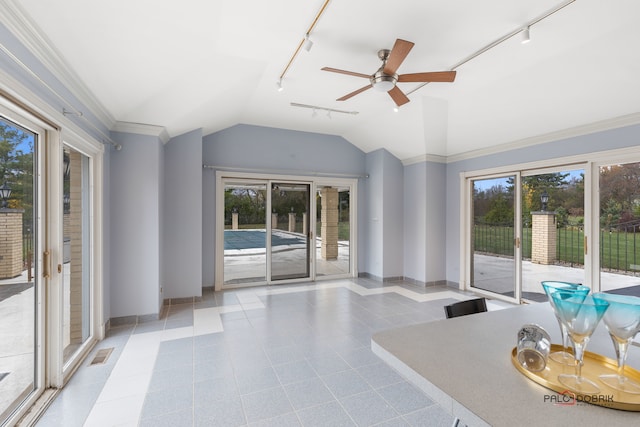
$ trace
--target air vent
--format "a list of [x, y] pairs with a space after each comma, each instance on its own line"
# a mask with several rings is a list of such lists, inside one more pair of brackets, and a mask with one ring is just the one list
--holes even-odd
[[96, 354], [92, 360], [89, 366], [105, 364], [114, 349], [115, 348], [104, 348], [106, 349], [102, 349], [98, 350]]

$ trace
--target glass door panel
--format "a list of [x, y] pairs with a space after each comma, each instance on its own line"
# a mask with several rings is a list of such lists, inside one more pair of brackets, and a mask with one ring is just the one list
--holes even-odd
[[224, 182], [224, 284], [228, 285], [258, 282], [265, 282], [267, 278], [266, 225], [267, 188], [266, 182]]
[[470, 283], [473, 288], [500, 294], [511, 298], [515, 298], [516, 274], [514, 236], [515, 209], [514, 202], [514, 188], [515, 176], [472, 180], [471, 253]]
[[0, 424], [4, 423], [11, 415], [39, 386], [37, 378], [39, 369], [37, 348], [39, 315], [37, 311], [40, 288], [39, 274], [37, 266], [38, 243], [37, 220], [37, 151], [39, 143], [38, 135], [0, 116], [0, 196], [2, 204], [0, 210]]
[[271, 257], [271, 280], [295, 279], [309, 277], [310, 273], [309, 215], [310, 195], [310, 184], [294, 183], [275, 183], [271, 183], [271, 233], [270, 237]]
[[640, 286], [637, 279], [640, 274], [640, 163], [624, 163], [603, 166], [599, 167], [599, 219], [600, 231], [599, 236], [600, 282], [601, 290], [622, 294], [632, 295], [640, 297]]
[[89, 182], [89, 157], [65, 145], [63, 152], [63, 273], [62, 277], [63, 291], [63, 363], [67, 364], [90, 337], [91, 302], [90, 241], [90, 205]]
[[317, 185], [316, 204], [315, 250], [316, 276], [342, 275], [350, 273], [350, 187], [345, 187], [326, 185]]
[[521, 180], [522, 208], [522, 297], [527, 300], [545, 302], [547, 298], [539, 282], [544, 280], [565, 281], [579, 283], [585, 282], [584, 256], [584, 208], [585, 204], [584, 187], [584, 169], [567, 169], [548, 173], [522, 176]]

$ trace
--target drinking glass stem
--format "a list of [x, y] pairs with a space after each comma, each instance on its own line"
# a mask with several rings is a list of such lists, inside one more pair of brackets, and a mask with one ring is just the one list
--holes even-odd
[[621, 340], [611, 336], [614, 346], [616, 353], [618, 366], [617, 370], [619, 383], [622, 383], [624, 380], [624, 370], [629, 342], [629, 340]]
[[568, 338], [568, 333], [566, 328], [558, 316], [556, 314], [556, 318], [558, 322], [561, 331], [562, 339], [562, 344], [564, 352], [566, 352], [568, 348], [569, 344]]
[[582, 379], [581, 375], [581, 371], [583, 364], [583, 359], [584, 343], [574, 343], [573, 347], [574, 349], [575, 367], [576, 377], [576, 381], [579, 385]]
[[565, 325], [560, 322], [559, 321], [561, 330], [562, 338], [562, 343], [564, 351], [566, 352], [569, 346], [569, 338], [567, 330]]

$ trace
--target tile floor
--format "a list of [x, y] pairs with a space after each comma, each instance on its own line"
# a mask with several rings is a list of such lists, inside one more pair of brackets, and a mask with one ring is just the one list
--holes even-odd
[[[453, 419], [445, 411], [379, 359], [370, 349], [371, 334], [380, 330], [444, 318], [443, 305], [473, 296], [445, 287], [425, 288], [402, 283], [385, 284], [367, 279], [346, 279], [308, 284], [264, 287], [220, 292], [206, 292], [200, 302], [170, 306], [162, 320], [111, 329], [41, 418], [37, 426], [334, 426], [451, 426]], [[106, 365], [87, 366], [97, 349], [115, 347]]]

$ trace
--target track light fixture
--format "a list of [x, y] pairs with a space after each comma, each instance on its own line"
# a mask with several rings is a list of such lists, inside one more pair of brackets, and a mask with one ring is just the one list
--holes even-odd
[[284, 89], [282, 85], [282, 78], [281, 78], [276, 82], [277, 90], [278, 92], [282, 92]]
[[356, 111], [349, 111], [330, 108], [313, 105], [303, 104], [291, 102], [290, 104], [292, 107], [305, 108], [312, 109], [312, 118], [317, 117], [318, 111], [327, 111], [327, 116], [330, 120], [332, 117], [331, 113], [338, 113], [352, 115], [356, 115], [359, 113]]
[[313, 46], [313, 42], [309, 37], [309, 33], [306, 33], [305, 36], [305, 41], [303, 47], [305, 51], [310, 52], [310, 51]]
[[521, 37], [521, 43], [524, 44], [529, 43], [530, 41], [530, 26], [528, 26], [522, 30]]

